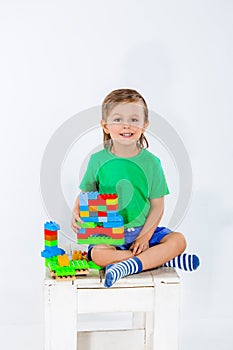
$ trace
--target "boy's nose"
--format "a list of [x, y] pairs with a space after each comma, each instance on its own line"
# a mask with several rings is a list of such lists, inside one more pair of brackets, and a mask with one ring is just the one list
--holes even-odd
[[124, 128], [129, 128], [130, 126], [130, 124], [126, 122], [124, 122], [123, 125]]

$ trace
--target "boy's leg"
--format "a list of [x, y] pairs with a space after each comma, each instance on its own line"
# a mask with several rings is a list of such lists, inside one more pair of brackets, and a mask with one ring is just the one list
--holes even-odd
[[[137, 256], [141, 261], [143, 266], [143, 270], [145, 270], [161, 266], [170, 260], [179, 255], [185, 250], [186, 244], [184, 237], [181, 233], [176, 232], [172, 232], [163, 237], [160, 243], [156, 245], [137, 255]], [[119, 262], [124, 261], [133, 257], [134, 256], [131, 250], [117, 250], [116, 247], [107, 245], [97, 245], [92, 248], [91, 253], [91, 258], [97, 265], [105, 267], [110, 264]]]
[[107, 265], [120, 262], [131, 258], [133, 255], [132, 251], [128, 250], [117, 250], [116, 247], [107, 245], [95, 245], [91, 250], [91, 257], [94, 262], [95, 263], [100, 266], [106, 267]]
[[184, 236], [180, 233], [176, 232], [172, 232], [163, 237], [159, 244], [154, 246], [139, 254], [137, 256], [141, 261], [143, 266], [143, 270], [147, 270], [153, 268], [161, 266], [175, 257], [181, 254], [185, 250], [186, 246], [186, 242]]

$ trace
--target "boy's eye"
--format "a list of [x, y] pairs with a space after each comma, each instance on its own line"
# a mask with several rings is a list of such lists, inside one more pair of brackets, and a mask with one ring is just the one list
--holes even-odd
[[136, 118], [132, 118], [132, 122], [138, 122], [138, 119]]
[[121, 122], [121, 119], [120, 118], [116, 118], [115, 117], [114, 122]]

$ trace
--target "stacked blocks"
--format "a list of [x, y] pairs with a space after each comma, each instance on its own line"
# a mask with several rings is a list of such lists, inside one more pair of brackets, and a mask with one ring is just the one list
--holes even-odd
[[45, 258], [50, 258], [58, 255], [62, 255], [66, 252], [63, 249], [59, 248], [58, 247], [58, 240], [57, 235], [58, 237], [58, 231], [60, 228], [60, 226], [54, 222], [50, 221], [51, 222], [46, 222], [44, 225], [44, 239], [45, 245], [44, 249], [41, 253], [41, 256]]
[[89, 269], [89, 266], [86, 260], [69, 260], [68, 256], [65, 254], [63, 255], [59, 255], [55, 257], [49, 258], [46, 259], [46, 266], [49, 268], [51, 276], [56, 278], [56, 280], [73, 280], [77, 278], [74, 276], [81, 275], [87, 275], [89, 272], [88, 267]]
[[118, 198], [117, 194], [99, 194], [99, 192], [80, 192], [80, 217], [84, 223], [83, 223], [78, 231], [77, 237], [79, 244], [104, 244], [119, 245], [124, 244], [124, 225], [122, 216], [119, 215], [118, 208]]

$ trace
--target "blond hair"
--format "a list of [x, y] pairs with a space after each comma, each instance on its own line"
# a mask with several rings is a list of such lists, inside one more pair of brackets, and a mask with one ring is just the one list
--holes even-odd
[[[107, 122], [108, 113], [118, 104], [123, 103], [143, 102], [142, 103], [144, 111], [144, 116], [145, 118], [144, 123], [148, 123], [148, 110], [146, 102], [142, 95], [135, 90], [131, 89], [116, 89], [118, 90], [114, 90], [107, 95], [104, 100], [102, 104], [102, 119]], [[144, 148], [148, 148], [149, 144], [144, 134], [142, 133], [138, 141], [139, 147]], [[111, 143], [112, 140], [110, 134], [105, 133], [104, 129], [103, 132], [103, 139], [104, 147], [108, 147]]]

